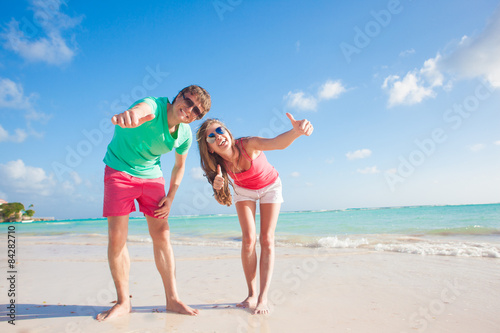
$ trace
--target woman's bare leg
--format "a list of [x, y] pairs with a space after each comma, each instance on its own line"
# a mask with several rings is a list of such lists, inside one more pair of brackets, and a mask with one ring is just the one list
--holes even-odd
[[281, 203], [276, 204], [260, 204], [260, 243], [261, 247], [260, 270], [260, 293], [259, 293], [257, 305], [254, 311], [254, 314], [269, 314], [268, 299], [268, 293], [274, 268], [275, 254], [275, 231], [280, 211]]
[[257, 299], [257, 288], [256, 283], [257, 265], [256, 242], [256, 230], [255, 221], [256, 203], [252, 201], [240, 201], [235, 204], [242, 232], [242, 243], [241, 258], [248, 289], [248, 297], [236, 306], [247, 308], [255, 306]]

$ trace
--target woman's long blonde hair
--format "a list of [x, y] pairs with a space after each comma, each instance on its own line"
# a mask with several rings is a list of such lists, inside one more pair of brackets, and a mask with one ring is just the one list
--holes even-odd
[[[229, 185], [233, 186], [232, 182], [229, 177], [226, 168], [225, 160], [222, 157], [215, 153], [210, 153], [206, 140], [208, 127], [215, 123], [219, 125], [225, 129], [226, 133], [230, 136], [233, 147], [240, 151], [239, 147], [235, 143], [234, 137], [222, 122], [217, 119], [207, 119], [198, 129], [196, 137], [200, 154], [200, 162], [205, 176], [210, 184], [212, 185], [217, 174], [217, 165], [220, 165], [223, 178], [224, 178], [224, 185], [222, 189], [218, 191], [214, 190], [215, 199], [221, 204], [229, 206], [232, 204], [232, 197]], [[240, 158], [241, 154], [239, 154]]]

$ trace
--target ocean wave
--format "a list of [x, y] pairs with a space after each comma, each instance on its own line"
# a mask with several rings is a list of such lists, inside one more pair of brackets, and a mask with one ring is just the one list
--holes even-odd
[[311, 242], [304, 239], [303, 242], [296, 242], [292, 244], [282, 241], [280, 245], [289, 246], [289, 245], [313, 247], [333, 248], [342, 249], [354, 249], [358, 248], [379, 251], [405, 253], [409, 254], [428, 255], [454, 256], [461, 257], [477, 257], [500, 258], [500, 245], [493, 243], [468, 242], [464, 241], [448, 242], [442, 240], [436, 241], [430, 241], [424, 238], [415, 236], [391, 235], [378, 235], [374, 237], [371, 235], [364, 235], [364, 236], [356, 238], [332, 236], [320, 238], [315, 242]]
[[410, 254], [429, 255], [454, 256], [461, 257], [479, 257], [500, 258], [500, 247], [485, 243], [439, 243], [422, 242], [418, 243], [394, 243], [384, 244], [380, 243], [375, 246], [375, 250], [379, 251], [392, 252], [406, 253]]
[[432, 235], [446, 236], [463, 235], [500, 235], [500, 229], [493, 228], [489, 227], [484, 227], [480, 225], [475, 225], [471, 226], [462, 227], [454, 228], [445, 228], [430, 230], [425, 233]]
[[344, 238], [346, 239], [340, 239], [336, 236], [332, 236], [334, 237], [328, 237], [320, 238], [317, 242], [317, 243], [319, 247], [331, 248], [356, 248], [360, 246], [369, 244], [368, 240], [366, 238], [356, 239]]
[[127, 237], [127, 241], [137, 243], [152, 243], [152, 241], [151, 237], [147, 236], [139, 235], [130, 235]]

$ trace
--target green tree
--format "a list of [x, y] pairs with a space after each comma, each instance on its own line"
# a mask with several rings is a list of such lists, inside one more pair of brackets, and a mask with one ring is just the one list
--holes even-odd
[[24, 215], [29, 216], [27, 217], [32, 217], [35, 213], [35, 211], [31, 209], [29, 209], [25, 211]]
[[11, 219], [14, 214], [14, 219], [18, 219], [17, 217], [21, 211], [24, 211], [25, 209], [23, 204], [16, 202], [14, 203], [10, 203], [4, 204], [0, 207], [2, 207], [2, 213], [5, 220]]

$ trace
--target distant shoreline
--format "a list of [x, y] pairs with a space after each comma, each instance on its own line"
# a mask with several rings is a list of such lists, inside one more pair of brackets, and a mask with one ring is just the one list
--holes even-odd
[[[368, 210], [400, 209], [409, 208], [432, 207], [445, 207], [468, 206], [500, 205], [500, 202], [493, 202], [489, 203], [478, 203], [456, 204], [438, 204], [434, 205], [430, 204], [416, 205], [385, 206], [375, 207], [367, 207], [347, 208], [327, 209], [323, 209], [301, 210], [295, 211], [291, 210], [287, 211], [281, 211], [281, 213], [302, 213], [319, 212], [317, 213], [326, 212], [345, 211]], [[99, 217], [91, 217], [69, 218], [41, 217], [33, 217], [33, 221], [61, 221], [76, 220], [99, 219], [107, 219], [101, 216]], [[170, 218], [196, 217], [215, 216], [236, 216], [236, 212], [224, 214], [222, 213], [210, 213], [195, 215], [169, 215]], [[143, 218], [143, 216], [130, 216], [130, 219], [139, 219]], [[256, 214], [259, 215], [259, 212]]]
[[33, 222], [38, 221], [36, 222], [45, 221], [58, 221], [54, 218], [56, 217], [31, 217], [33, 218], [25, 219], [24, 219], [20, 221], [0, 221], [0, 223], [23, 223], [23, 221], [31, 221]]

